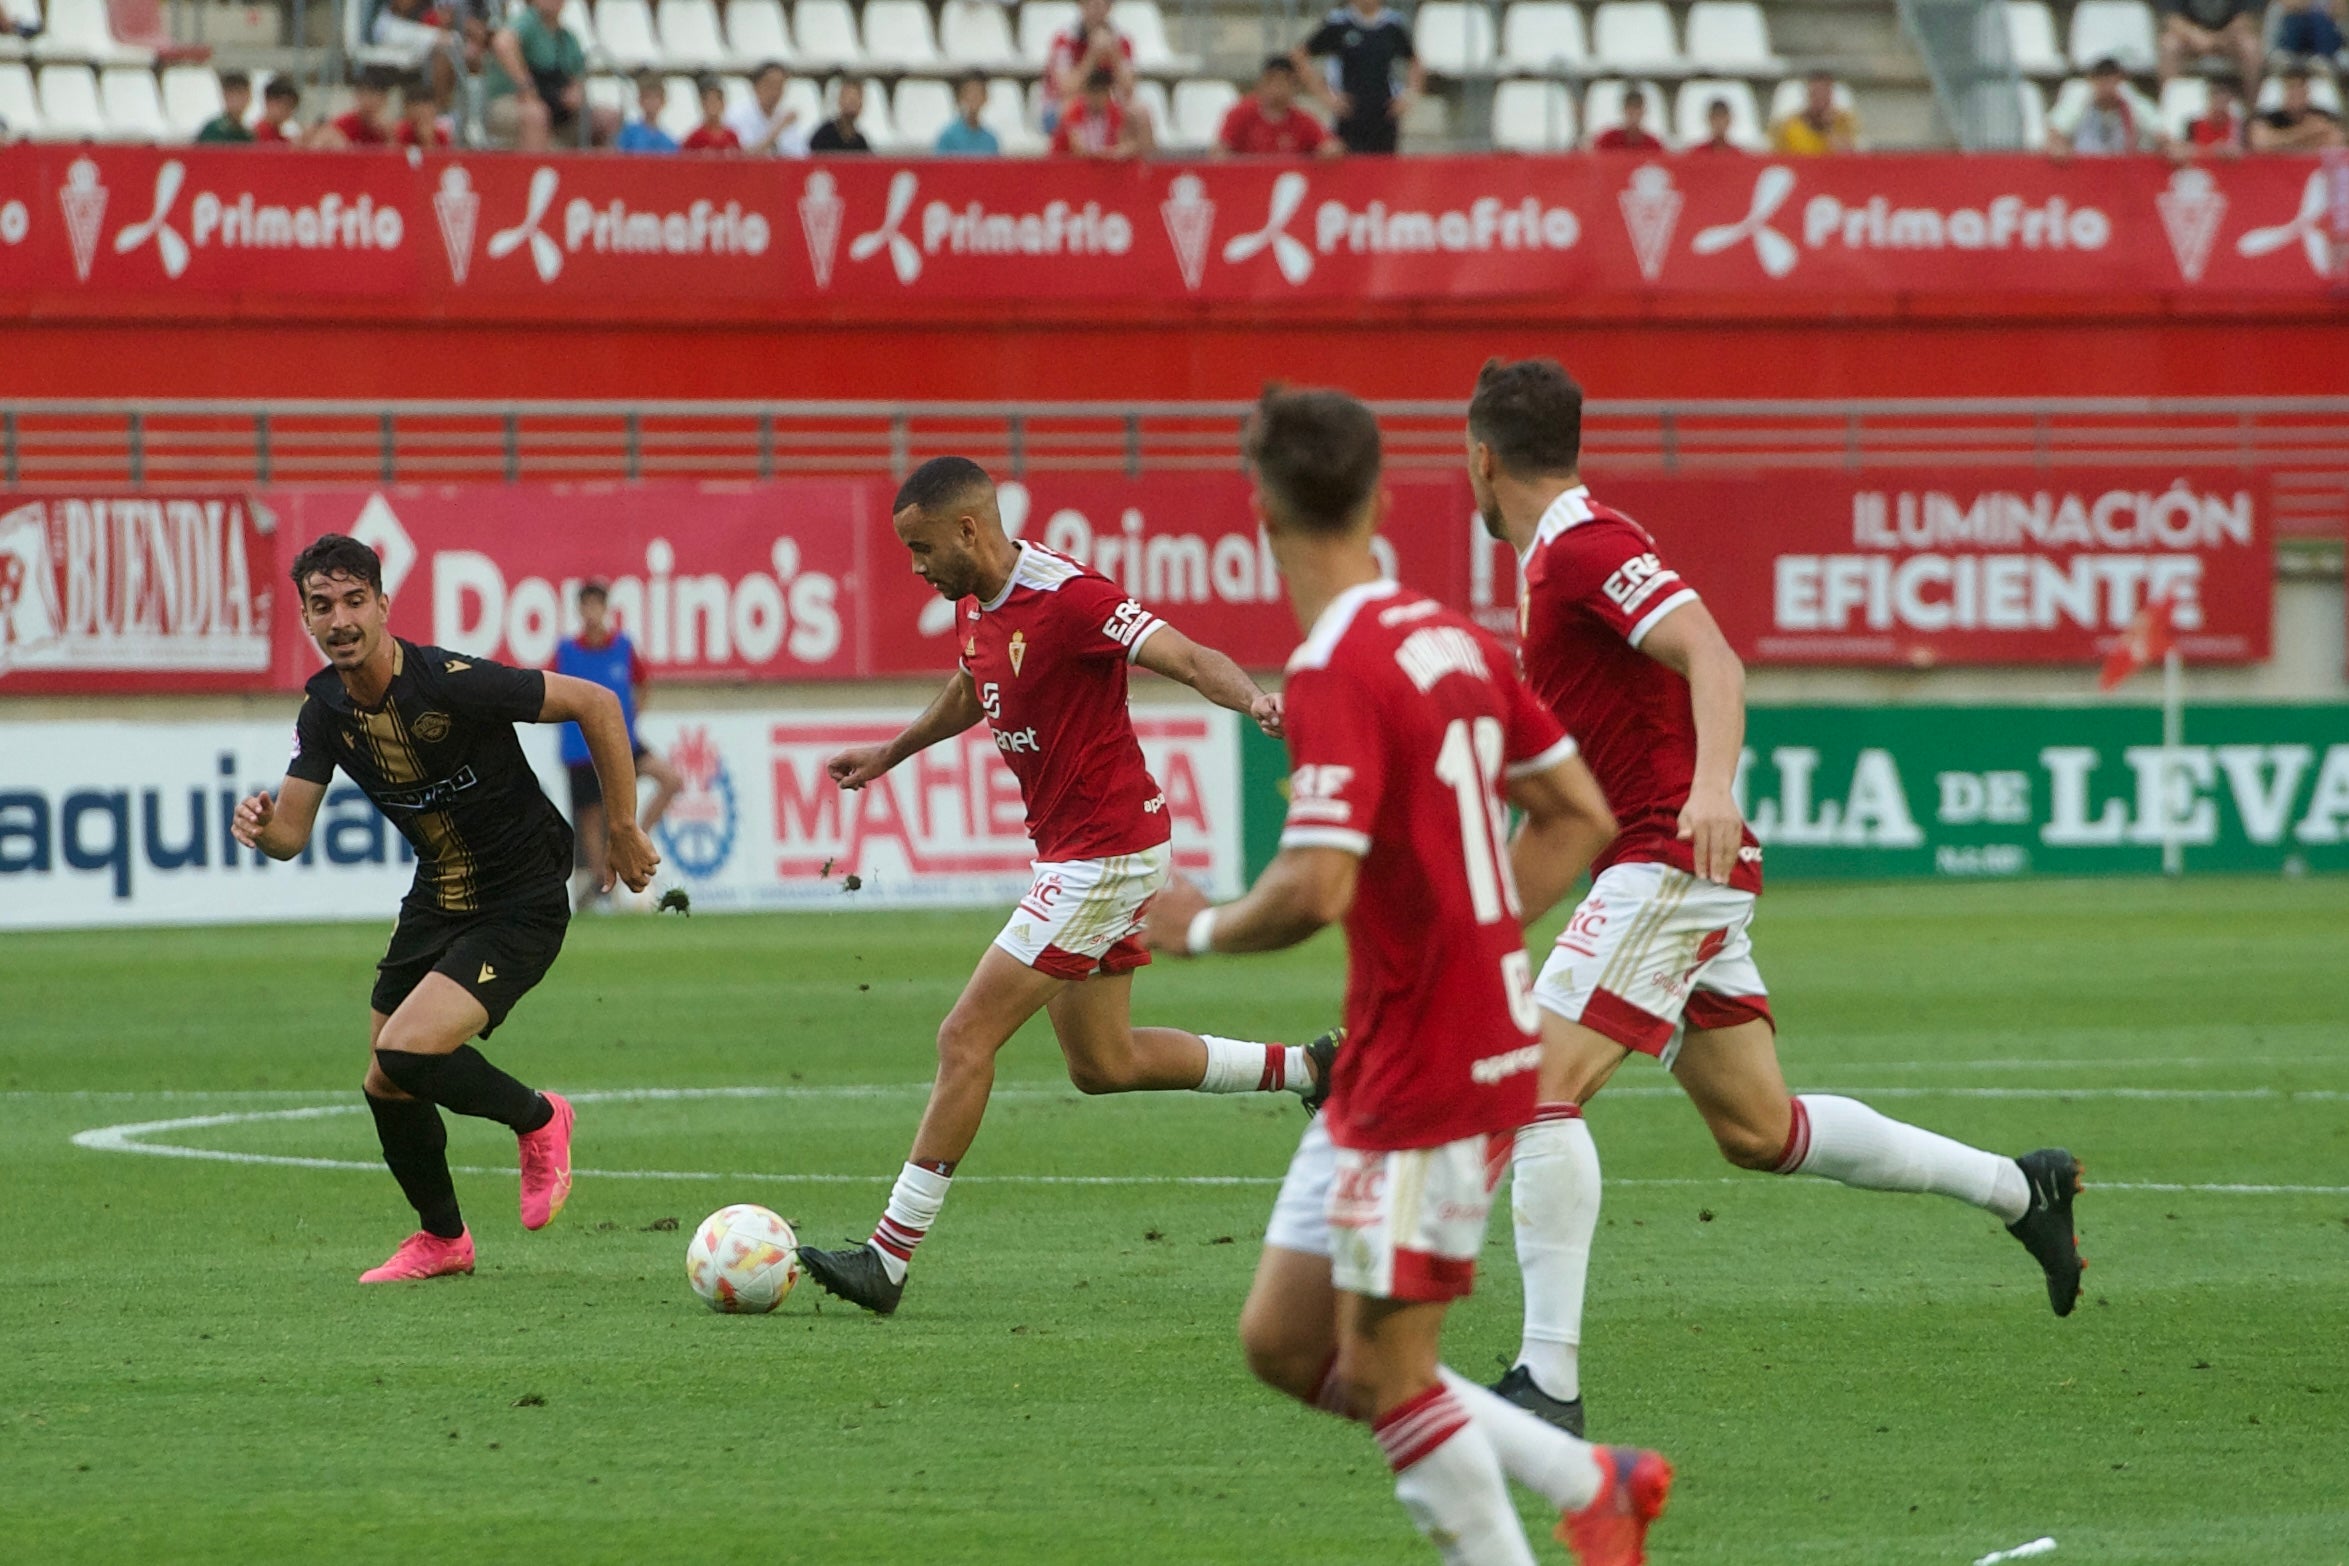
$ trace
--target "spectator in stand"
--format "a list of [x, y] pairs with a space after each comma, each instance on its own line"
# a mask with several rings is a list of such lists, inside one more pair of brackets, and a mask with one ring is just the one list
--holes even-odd
[[940, 131], [933, 150], [940, 155], [992, 157], [1001, 153], [998, 138], [980, 122], [989, 93], [987, 79], [982, 73], [971, 72], [958, 79], [955, 90], [957, 118]]
[[741, 151], [742, 145], [736, 133], [726, 121], [726, 97], [722, 81], [714, 75], [703, 75], [697, 79], [697, 92], [703, 116], [702, 122], [682, 143], [682, 151], [697, 153], [732, 153]]
[[1227, 113], [1212, 151], [1217, 155], [1301, 157], [1342, 155], [1344, 147], [1318, 120], [1295, 105], [1303, 85], [1293, 59], [1277, 53], [1264, 60], [1255, 92], [1241, 98]]
[[2311, 102], [2312, 70], [2296, 60], [2276, 72], [2282, 84], [2282, 99], [2276, 109], [2255, 115], [2248, 127], [2249, 147], [2258, 152], [2307, 153], [2330, 150], [2344, 146], [2343, 128], [2337, 117]]
[[1830, 72], [1814, 72], [1806, 82], [1803, 108], [1779, 120], [1772, 128], [1772, 147], [1781, 156], [1812, 156], [1848, 153], [1855, 150], [1858, 138], [1858, 122], [1852, 111], [1839, 107], [1836, 101], [1837, 82]]
[[1151, 151], [1152, 140], [1147, 116], [1120, 102], [1116, 95], [1117, 76], [1108, 66], [1097, 66], [1082, 84], [1081, 95], [1065, 105], [1051, 142], [1054, 153], [1085, 158], [1117, 160], [1134, 158]]
[[1664, 142], [1645, 127], [1646, 99], [1644, 90], [1630, 86], [1621, 97], [1621, 122], [1592, 138], [1591, 149], [1595, 151], [1624, 151], [1654, 153], [1667, 150]]
[[862, 81], [843, 76], [835, 79], [833, 90], [835, 109], [833, 116], [815, 129], [809, 141], [809, 152], [817, 154], [870, 154], [873, 149], [856, 124], [864, 111], [865, 91]]
[[1726, 99], [1714, 98], [1708, 104], [1706, 110], [1706, 139], [1691, 145], [1686, 150], [1692, 152], [1721, 152], [1742, 153], [1747, 151], [1732, 139], [1734, 116], [1730, 103]]
[[353, 85], [353, 105], [344, 113], [316, 127], [307, 144], [319, 149], [379, 148], [392, 146], [392, 129], [388, 116], [391, 87], [396, 79], [384, 68], [370, 67], [362, 71]]
[[394, 131], [393, 139], [398, 145], [423, 150], [440, 150], [454, 146], [453, 136], [442, 120], [438, 104], [425, 75], [420, 72], [412, 72], [402, 79], [402, 116]]
[[1122, 105], [1131, 98], [1133, 85], [1132, 42], [1110, 23], [1110, 0], [1081, 0], [1076, 24], [1056, 34], [1049, 48], [1040, 84], [1041, 124], [1047, 135], [1056, 131], [1064, 105], [1078, 96], [1094, 69], [1108, 69], [1113, 75], [1115, 96]]
[[457, 77], [455, 62], [458, 52], [438, 0], [381, 0], [368, 24], [368, 37], [375, 46], [405, 51], [407, 69], [429, 71], [436, 102], [445, 103], [452, 99]]
[[2248, 90], [2256, 90], [2263, 63], [2262, 25], [2263, 0], [2160, 0], [2160, 30], [2158, 40], [2159, 79], [2165, 83], [2199, 61], [2214, 56], [2225, 58], [2228, 69], [2239, 71]]
[[303, 131], [297, 117], [300, 105], [300, 90], [290, 79], [278, 75], [267, 83], [262, 93], [263, 106], [261, 119], [253, 128], [253, 142], [264, 145], [298, 145], [303, 139]]
[[44, 28], [40, 13], [32, 6], [12, 3], [12, 0], [0, 0], [0, 34], [29, 40], [38, 36]]
[[618, 111], [586, 105], [584, 90], [586, 59], [581, 41], [561, 24], [562, 0], [533, 0], [509, 13], [509, 21], [491, 39], [491, 59], [484, 73], [488, 100], [483, 116], [492, 141], [542, 153], [555, 143], [576, 144], [585, 136], [597, 145], [610, 145], [620, 127]]
[[[1409, 25], [1399, 13], [1385, 8], [1382, 0], [1350, 0], [1349, 4], [1333, 10], [1292, 56], [1308, 91], [1331, 111], [1337, 136], [1346, 148], [1356, 153], [1391, 154], [1398, 150], [1400, 125], [1411, 103], [1425, 91], [1425, 71], [1415, 52]], [[1330, 61], [1327, 74], [1311, 63], [1316, 57]], [[1404, 77], [1398, 88], [1398, 70]]]
[[2120, 62], [2110, 57], [2096, 61], [2088, 73], [2089, 94], [2060, 101], [2048, 117], [2047, 150], [2058, 161], [2074, 156], [2119, 156], [2162, 151], [2167, 146], [2156, 109], [2130, 86]]
[[2345, 40], [2342, 20], [2349, 15], [2349, 0], [2334, 0], [2329, 10], [2323, 0], [2277, 0], [2277, 17], [2274, 39], [2276, 52], [2282, 56], [2330, 64], [2349, 58], [2349, 40]]
[[667, 103], [667, 84], [658, 72], [644, 71], [636, 75], [635, 82], [640, 119], [622, 126], [615, 142], [616, 150], [625, 153], [648, 154], [667, 154], [679, 151], [679, 145], [658, 123]]
[[2247, 119], [2240, 82], [2229, 76], [2218, 76], [2209, 81], [2209, 99], [2204, 113], [2190, 123], [2184, 151], [2188, 156], [2240, 157], [2245, 150]]
[[224, 71], [219, 74], [219, 86], [223, 108], [220, 114], [205, 122], [193, 138], [197, 144], [249, 144], [255, 140], [255, 135], [245, 122], [251, 107], [252, 94], [249, 74], [241, 71]]
[[804, 158], [810, 152], [810, 127], [801, 125], [798, 111], [784, 106], [784, 95], [790, 78], [786, 67], [775, 61], [762, 66], [753, 79], [753, 99], [726, 112], [725, 123], [734, 132], [741, 150], [752, 155]]

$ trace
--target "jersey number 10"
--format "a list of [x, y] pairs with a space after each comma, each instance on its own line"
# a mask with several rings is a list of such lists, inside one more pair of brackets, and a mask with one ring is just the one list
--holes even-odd
[[[1437, 779], [1454, 789], [1472, 910], [1479, 925], [1520, 918], [1520, 902], [1503, 848], [1507, 834], [1499, 794], [1505, 741], [1501, 724], [1490, 716], [1473, 719], [1454, 719], [1447, 727], [1435, 768]], [[1502, 974], [1513, 1018], [1529, 1032], [1538, 1029], [1538, 1016], [1531, 998], [1530, 962], [1521, 945], [1502, 959]]]

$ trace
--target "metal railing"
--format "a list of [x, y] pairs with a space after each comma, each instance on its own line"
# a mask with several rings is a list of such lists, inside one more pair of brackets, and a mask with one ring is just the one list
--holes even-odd
[[1897, 0], [1900, 17], [1926, 67], [1936, 101], [1959, 146], [1967, 150], [2011, 150], [2027, 148], [2030, 132], [2024, 118], [2022, 81], [2015, 59], [2003, 0]]
[[[1248, 402], [649, 402], [0, 400], [0, 485], [47, 488], [466, 482], [623, 482], [662, 479], [756, 480], [809, 475], [901, 475], [931, 455], [964, 454], [1009, 478], [1037, 473], [1232, 470]], [[1828, 401], [1596, 401], [1585, 407], [1584, 452], [1593, 472], [1694, 472], [1778, 468], [2015, 465], [2044, 469], [2112, 464], [2149, 470], [2220, 467], [2274, 474], [2282, 529], [2338, 537], [2349, 512], [2349, 397], [2247, 399], [1927, 399]], [[1440, 471], [1461, 462], [1464, 406], [1451, 400], [1378, 403], [1391, 468]]]

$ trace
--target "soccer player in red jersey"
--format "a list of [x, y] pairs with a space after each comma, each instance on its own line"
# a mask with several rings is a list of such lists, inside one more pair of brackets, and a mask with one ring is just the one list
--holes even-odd
[[939, 1068], [913, 1148], [869, 1243], [842, 1250], [801, 1249], [811, 1277], [833, 1293], [885, 1316], [898, 1306], [912, 1253], [940, 1213], [953, 1172], [974, 1141], [990, 1096], [996, 1053], [1039, 1010], [1048, 1012], [1074, 1085], [1085, 1094], [1178, 1089], [1212, 1093], [1295, 1092], [1312, 1105], [1331, 1040], [1296, 1048], [1131, 1025], [1131, 973], [1150, 959], [1139, 938], [1143, 911], [1170, 876], [1170, 827], [1159, 785], [1150, 777], [1128, 713], [1128, 666], [1140, 664], [1279, 734], [1283, 709], [1225, 655], [1193, 643], [1108, 580], [1065, 556], [1005, 535], [991, 478], [973, 461], [942, 457], [919, 466], [896, 495], [893, 522], [918, 575], [949, 600], [965, 600], [961, 668], [927, 710], [890, 743], [846, 749], [827, 764], [839, 787], [858, 790], [920, 751], [985, 721], [1021, 788], [1037, 856], [1034, 881], [938, 1031]]
[[[2081, 1277], [2071, 1212], [2080, 1166], [2060, 1148], [2007, 1159], [1892, 1120], [1845, 1096], [1789, 1093], [1777, 1057], [1774, 1020], [1748, 935], [1762, 881], [1762, 851], [1736, 805], [1732, 786], [1744, 735], [1743, 669], [1709, 612], [1636, 522], [1594, 501], [1578, 475], [1582, 390], [1554, 360], [1486, 364], [1469, 409], [1469, 476], [1486, 530], [1518, 551], [1523, 569], [1520, 660], [1532, 690], [1575, 735], [1622, 828], [1596, 863], [1596, 879], [1544, 965], [1533, 993], [1547, 1017], [1539, 1109], [1516, 1143], [1512, 1196], [1526, 1297], [1521, 1357], [1494, 1389], [1568, 1428], [1582, 1428], [1578, 1361], [1585, 1274], [1599, 1206], [1598, 1158], [1580, 1112], [1632, 1050], [1658, 1057], [1685, 1090], [1730, 1163], [1753, 1170], [1809, 1174], [1868, 1189], [1946, 1194], [1996, 1214], [2042, 1265], [2055, 1313], [2072, 1311]], [[1539, 844], [1518, 845], [1520, 875]]]
[[[1540, 1045], [1521, 915], [1550, 907], [1613, 833], [1609, 812], [1572, 742], [1515, 676], [1501, 647], [1459, 614], [1382, 578], [1371, 544], [1384, 512], [1377, 425], [1363, 404], [1333, 391], [1270, 392], [1261, 400], [1247, 440], [1261, 518], [1306, 639], [1290, 661], [1286, 705], [1292, 795], [1280, 854], [1244, 898], [1219, 908], [1179, 882], [1148, 913], [1152, 945], [1194, 953], [1283, 949], [1342, 919], [1348, 940], [1345, 1046], [1336, 1054], [1326, 1111], [1309, 1126], [1278, 1197], [1240, 1331], [1254, 1373], [1303, 1402], [1372, 1424], [1410, 1517], [1448, 1563], [1532, 1563], [1506, 1484], [1514, 1478], [1561, 1510], [1560, 1534], [1586, 1566], [1634, 1566], [1672, 1478], [1658, 1453], [1584, 1445], [1441, 1366], [1440, 1331], [1450, 1303], [1469, 1294], [1495, 1186], [1516, 1128], [1530, 1118]], [[1530, 875], [1521, 904], [1506, 845], [1506, 805], [1523, 809]]]

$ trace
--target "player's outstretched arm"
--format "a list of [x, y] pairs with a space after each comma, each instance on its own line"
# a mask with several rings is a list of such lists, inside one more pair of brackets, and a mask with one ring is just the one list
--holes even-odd
[[1510, 844], [1511, 867], [1526, 922], [1533, 923], [1560, 901], [1617, 833], [1617, 824], [1597, 781], [1578, 754], [1547, 768], [1510, 781], [1509, 802], [1524, 813], [1524, 821]]
[[626, 808], [605, 811], [609, 873], [599, 890], [608, 891], [615, 878], [637, 893], [647, 888], [660, 857], [635, 817], [636, 775], [625, 715], [617, 696], [603, 686], [577, 678], [549, 672], [539, 722], [573, 722], [579, 725], [606, 800], [627, 802]]
[[1141, 666], [1188, 686], [1218, 705], [1251, 717], [1271, 737], [1282, 736], [1282, 705], [1280, 696], [1267, 694], [1227, 654], [1195, 643], [1171, 626], [1162, 625], [1145, 639], [1134, 658]]
[[258, 791], [239, 803], [231, 824], [232, 834], [238, 842], [280, 861], [296, 858], [307, 845], [326, 790], [323, 784], [288, 775], [275, 795], [266, 790]]
[[839, 788], [850, 790], [861, 789], [919, 751], [970, 729], [987, 716], [968, 671], [959, 670], [921, 716], [887, 744], [855, 747], [837, 753], [827, 761], [827, 773]]
[[1151, 902], [1145, 918], [1144, 939], [1153, 949], [1182, 954], [1271, 951], [1296, 945], [1323, 927], [1344, 920], [1354, 898], [1360, 862], [1352, 851], [1328, 847], [1293, 847], [1282, 850], [1246, 894], [1231, 903], [1214, 906], [1194, 883], [1178, 877]]
[[1698, 748], [1690, 796], [1680, 815], [1678, 838], [1690, 843], [1697, 875], [1727, 885], [1737, 864], [1745, 825], [1734, 799], [1735, 775], [1745, 733], [1744, 669], [1702, 601], [1692, 599], [1665, 615], [1639, 644], [1641, 651], [1679, 673], [1688, 681]]

